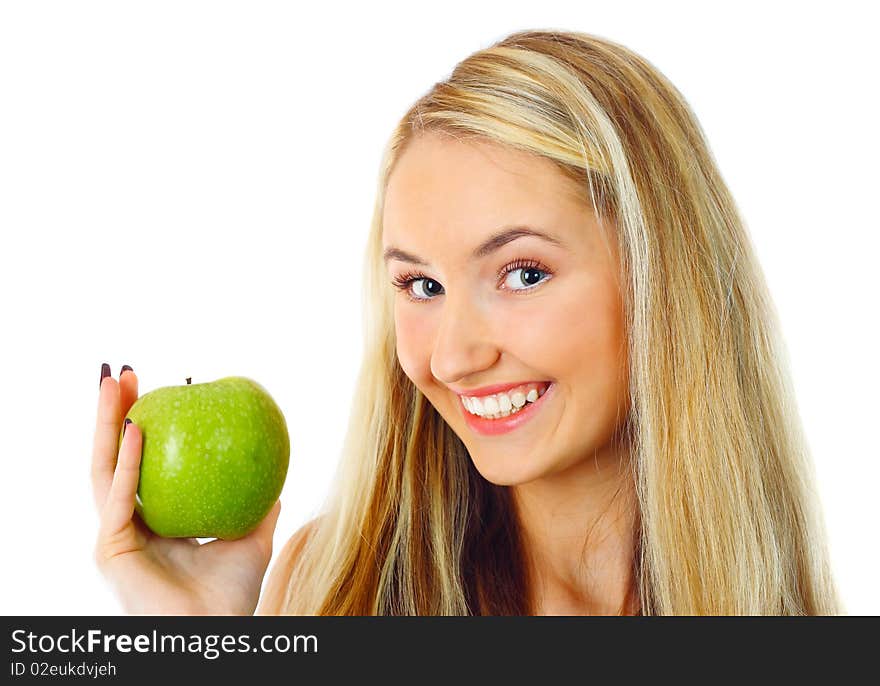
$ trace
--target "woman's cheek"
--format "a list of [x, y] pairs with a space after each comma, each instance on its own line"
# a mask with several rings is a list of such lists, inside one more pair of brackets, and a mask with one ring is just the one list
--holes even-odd
[[431, 383], [430, 358], [432, 346], [430, 339], [430, 332], [421, 318], [403, 303], [395, 306], [396, 348], [399, 363], [404, 372], [417, 387], [424, 389]]

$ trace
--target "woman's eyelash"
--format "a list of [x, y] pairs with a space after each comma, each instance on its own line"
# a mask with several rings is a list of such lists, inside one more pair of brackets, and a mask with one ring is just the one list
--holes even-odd
[[[404, 291], [409, 299], [414, 302], [423, 303], [434, 298], [422, 298], [414, 297], [410, 290], [410, 286], [413, 282], [424, 279], [429, 280], [433, 280], [423, 273], [418, 271], [411, 271], [395, 277], [392, 281], [394, 286], [398, 289]], [[501, 280], [510, 273], [519, 269], [534, 269], [549, 275], [553, 273], [550, 270], [537, 260], [525, 259], [517, 259], [503, 267], [497, 274], [497, 279]], [[524, 289], [513, 289], [513, 293], [525, 292], [529, 292], [542, 283], [545, 279]]]

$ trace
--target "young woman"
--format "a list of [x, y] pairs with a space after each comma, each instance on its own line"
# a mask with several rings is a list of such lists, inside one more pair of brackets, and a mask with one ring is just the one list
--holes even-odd
[[365, 355], [336, 486], [322, 515], [294, 535], [279, 556], [257, 608], [279, 506], [246, 539], [206, 543], [156, 538], [133, 513], [142, 434], [129, 424], [117, 461], [116, 442], [124, 413], [138, 395], [135, 373], [102, 379], [93, 468], [96, 501], [103, 516], [95, 556], [130, 612], [357, 614], [835, 614], [842, 611], [831, 575], [820, 508], [773, 304], [741, 220], [692, 112], [679, 92], [647, 61], [620, 45], [582, 33], [520, 31], [464, 60], [405, 113], [386, 148], [366, 258]]

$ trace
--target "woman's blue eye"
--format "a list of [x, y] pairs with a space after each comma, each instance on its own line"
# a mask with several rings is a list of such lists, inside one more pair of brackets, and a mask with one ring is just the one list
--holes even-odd
[[416, 293], [416, 300], [422, 300], [429, 299], [434, 295], [439, 295], [443, 290], [442, 286], [438, 282], [428, 278], [418, 278], [413, 280], [409, 283], [416, 284], [421, 283], [426, 295]]
[[[523, 290], [533, 287], [543, 280], [542, 275], [547, 274], [543, 270], [532, 267], [517, 267], [507, 272], [505, 276], [505, 285], [514, 290]], [[518, 273], [519, 272], [518, 278], [510, 279], [510, 275]], [[526, 288], [517, 288], [517, 284], [522, 284]]]

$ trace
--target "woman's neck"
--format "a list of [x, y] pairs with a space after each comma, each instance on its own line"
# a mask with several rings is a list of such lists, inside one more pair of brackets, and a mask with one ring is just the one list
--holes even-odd
[[522, 533], [530, 584], [531, 606], [537, 614], [631, 614], [638, 611], [638, 601], [634, 594], [633, 563], [637, 505], [631, 475], [628, 468], [629, 455], [625, 448], [609, 446], [563, 472], [511, 488]]

